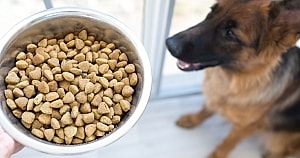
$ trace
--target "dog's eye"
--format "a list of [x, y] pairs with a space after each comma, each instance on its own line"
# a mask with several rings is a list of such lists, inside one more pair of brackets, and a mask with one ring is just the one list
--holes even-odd
[[236, 22], [232, 20], [231, 20], [227, 21], [227, 23], [225, 25], [225, 29], [224, 27], [225, 31], [225, 33], [226, 37], [231, 38], [229, 39], [236, 40], [237, 38], [235, 32], [234, 33], [233, 29], [236, 28]]
[[235, 41], [236, 37], [236, 36], [233, 30], [231, 29], [227, 29], [226, 32], [226, 36], [230, 38], [230, 39], [234, 39]]

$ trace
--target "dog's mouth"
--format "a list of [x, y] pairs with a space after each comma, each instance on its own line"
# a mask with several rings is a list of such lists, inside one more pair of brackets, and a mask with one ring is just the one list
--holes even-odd
[[177, 64], [178, 68], [182, 70], [183, 71], [194, 71], [204, 69], [204, 68], [216, 66], [220, 64], [220, 62], [216, 60], [212, 61], [203, 62], [195, 63], [190, 63], [180, 60], [178, 60]]

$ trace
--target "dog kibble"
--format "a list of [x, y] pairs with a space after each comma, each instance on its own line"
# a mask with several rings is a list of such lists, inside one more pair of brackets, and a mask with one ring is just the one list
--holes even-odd
[[67, 112], [70, 112], [70, 108], [71, 110], [70, 106], [66, 105], [64, 105], [64, 106], [60, 108], [59, 112], [62, 116], [63, 115]]
[[45, 99], [48, 103], [49, 102], [53, 101], [59, 98], [59, 96], [57, 92], [51, 92], [45, 95]]
[[71, 118], [77, 118], [77, 117], [79, 113], [79, 107], [77, 106], [73, 106], [71, 112]]
[[30, 124], [33, 123], [33, 122], [35, 118], [35, 114], [31, 112], [24, 112], [21, 117], [22, 117], [22, 121], [23, 121]]
[[78, 37], [83, 40], [87, 40], [87, 31], [85, 30], [83, 30], [79, 32]]
[[53, 74], [51, 70], [44, 70], [43, 72], [43, 76], [47, 78], [48, 81], [52, 81], [54, 78]]
[[84, 126], [83, 118], [82, 114], [78, 114], [78, 116], [77, 116], [75, 121], [75, 125], [79, 127], [82, 126]]
[[29, 111], [33, 110], [34, 106], [34, 104], [33, 99], [29, 99], [27, 105], [27, 111]]
[[57, 129], [55, 132], [56, 134], [59, 138], [64, 139], [65, 138], [64, 129], [65, 128], [59, 128], [61, 129]]
[[32, 61], [34, 65], [38, 65], [43, 63], [45, 59], [43, 55], [39, 54], [37, 54], [33, 57]]
[[103, 100], [108, 106], [111, 106], [115, 103], [110, 99], [112, 98], [106, 97], [104, 95]]
[[38, 120], [34, 120], [34, 122], [32, 124], [32, 128], [41, 129], [39, 128], [43, 127], [43, 123], [42, 125]]
[[69, 137], [65, 136], [64, 141], [65, 139], [65, 144], [70, 145], [72, 143], [73, 137]]
[[69, 112], [65, 113], [62, 117], [61, 120], [60, 120], [63, 125], [69, 125], [73, 123], [73, 121]]
[[24, 97], [20, 97], [16, 99], [15, 102], [18, 107], [22, 110], [25, 110], [26, 108], [26, 106], [28, 102], [28, 98]]
[[56, 136], [54, 136], [53, 141], [54, 142], [58, 144], [63, 144], [64, 143], [64, 139], [60, 138]]
[[25, 69], [29, 66], [27, 62], [24, 60], [20, 60], [16, 62], [16, 67], [20, 69]]
[[69, 51], [67, 50], [69, 50], [67, 46], [64, 42], [60, 42], [60, 44], [59, 44], [62, 51], [67, 52]]
[[29, 72], [29, 78], [33, 80], [40, 80], [42, 73], [41, 68], [38, 67], [34, 70]]
[[121, 121], [121, 117], [116, 115], [117, 116], [113, 116], [112, 118], [112, 122], [113, 124], [117, 124]]
[[94, 84], [92, 82], [88, 82], [87, 84], [86, 82], [85, 89], [85, 93], [88, 94], [92, 93], [94, 90]]
[[13, 99], [14, 98], [13, 93], [11, 89], [6, 89], [5, 91], [4, 89], [4, 94], [7, 99]]
[[64, 80], [65, 78], [65, 80], [70, 82], [74, 80], [75, 77], [74, 74], [73, 74], [69, 72], [64, 72], [62, 73]]
[[44, 139], [44, 135], [43, 131], [42, 131], [38, 129], [35, 129], [35, 128], [31, 130], [31, 133], [37, 137], [42, 139], [43, 137]]
[[[12, 111], [13, 115], [17, 118], [21, 119], [22, 111], [21, 109], [16, 109]], [[23, 124], [23, 121], [22, 122]]]
[[79, 92], [75, 97], [77, 102], [78, 101], [79, 103], [83, 103], [87, 102], [87, 96], [85, 92]]
[[38, 117], [39, 122], [40, 122], [45, 125], [50, 125], [51, 123], [51, 116], [47, 114], [40, 114]]
[[57, 99], [59, 100], [56, 100], [50, 103], [50, 107], [55, 108], [61, 108], [63, 105], [63, 101], [61, 99]]
[[95, 133], [96, 129], [97, 129], [95, 124], [89, 124], [85, 126], [85, 133], [87, 137], [89, 137], [93, 135]]
[[128, 112], [126, 111], [130, 110], [130, 102], [126, 100], [121, 100], [120, 103], [120, 105], [123, 111]]
[[99, 122], [96, 124], [97, 129], [104, 132], [108, 132], [109, 130], [109, 128], [106, 124]]
[[6, 78], [5, 77], [5, 82], [9, 85], [14, 85], [20, 82], [20, 78], [18, 76], [15, 72], [9, 72]]
[[100, 119], [100, 123], [101, 122], [108, 125], [112, 124], [112, 122], [110, 118], [106, 116], [102, 116]]
[[101, 102], [98, 106], [98, 113], [101, 114], [106, 114], [110, 112], [108, 105], [104, 102]]
[[82, 116], [82, 119], [86, 124], [92, 123], [95, 119], [94, 118], [94, 113], [93, 112], [86, 114], [82, 114], [83, 118]]
[[124, 97], [128, 97], [132, 96], [132, 95], [134, 92], [134, 90], [131, 86], [125, 85], [122, 90], [122, 94]]
[[27, 86], [29, 86], [29, 81], [27, 80], [22, 81], [21, 79], [21, 82], [16, 85], [17, 88], [21, 88], [22, 89], [26, 87]]
[[96, 137], [97, 136], [93, 135], [89, 137], [87, 137], [86, 136], [85, 141], [88, 142], [92, 141], [96, 139]]
[[40, 47], [44, 47], [44, 49], [47, 45], [47, 39], [43, 39], [39, 42], [38, 43], [37, 45]]
[[128, 58], [123, 48], [118, 48], [117, 44], [103, 41], [96, 41], [94, 36], [88, 34], [87, 30], [82, 30], [78, 34], [70, 33], [60, 39], [43, 39], [39, 42], [26, 45], [25, 51], [19, 52], [16, 56], [15, 66], [10, 70], [5, 78], [7, 88], [4, 92], [7, 105], [11, 109], [13, 114], [35, 136], [42, 139], [59, 144], [79, 144], [92, 141], [96, 139], [104, 136], [113, 130], [121, 121], [123, 115], [131, 109], [131, 102], [134, 89], [138, 82], [138, 78], [135, 65], [129, 62]]
[[40, 93], [37, 95], [36, 95], [33, 101], [35, 105], [37, 105], [41, 103], [43, 99], [44, 95]]
[[34, 44], [28, 44], [27, 47], [27, 51], [30, 52], [34, 52], [36, 50], [37, 46]]
[[15, 97], [23, 97], [24, 96], [24, 92], [20, 89], [18, 88], [14, 88], [12, 92]]
[[85, 130], [83, 126], [79, 126], [81, 127], [78, 127], [77, 132], [75, 136], [76, 137], [80, 139], [84, 139], [85, 137]]
[[64, 128], [64, 132], [65, 136], [71, 138], [76, 135], [77, 131], [77, 127], [70, 125], [72, 126], [68, 126]]
[[44, 135], [47, 140], [50, 141], [54, 138], [55, 132], [55, 130], [53, 129], [45, 129], [44, 131]]
[[39, 92], [44, 93], [49, 93], [50, 89], [49, 91], [49, 87], [48, 84], [44, 81], [43, 81], [39, 83], [37, 88]]
[[64, 99], [62, 99], [65, 104], [71, 103], [75, 101], [75, 97], [74, 97], [73, 93], [69, 92], [67, 92], [65, 96], [62, 98]]
[[42, 104], [40, 108], [40, 111], [45, 114], [50, 114], [48, 115], [52, 114], [52, 108], [50, 107], [50, 103], [48, 102], [46, 102]]
[[12, 99], [8, 99], [6, 100], [7, 104], [10, 108], [11, 109], [13, 110], [17, 108], [17, 106], [13, 100]]
[[59, 121], [55, 118], [52, 118], [51, 121], [51, 127], [54, 129], [60, 129], [60, 125]]

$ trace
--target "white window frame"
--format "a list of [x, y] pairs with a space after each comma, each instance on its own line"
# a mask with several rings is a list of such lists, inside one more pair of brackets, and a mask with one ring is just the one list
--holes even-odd
[[[153, 82], [151, 99], [157, 99], [189, 95], [199, 93], [201, 92], [202, 86], [201, 81], [198, 81], [198, 78], [194, 78], [192, 73], [187, 73], [183, 76], [181, 75], [163, 76], [163, 68], [165, 60], [165, 56], [167, 52], [165, 44], [165, 40], [169, 35], [174, 8], [175, 0], [144, 0], [144, 13], [143, 36], [143, 43], [146, 50], [147, 50], [150, 61], [152, 68]], [[170, 83], [171, 79], [177, 81]], [[164, 76], [164, 82], [162, 79]]]

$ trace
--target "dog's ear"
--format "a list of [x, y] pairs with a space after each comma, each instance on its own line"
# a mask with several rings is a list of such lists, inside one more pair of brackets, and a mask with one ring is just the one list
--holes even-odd
[[[287, 48], [294, 45], [300, 37], [300, 0], [283, 0], [279, 1], [273, 1], [270, 5], [269, 15], [268, 34], [269, 38], [272, 38], [277, 45], [283, 47], [287, 47]], [[267, 1], [269, 0], [265, 0], [263, 1]]]

